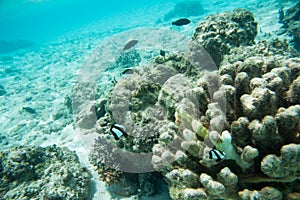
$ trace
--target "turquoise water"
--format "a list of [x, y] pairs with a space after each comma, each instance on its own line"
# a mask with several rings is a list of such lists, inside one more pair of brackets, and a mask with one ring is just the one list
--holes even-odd
[[[110, 18], [119, 17], [122, 15], [128, 15], [130, 18], [130, 14], [135, 12], [143, 8], [151, 8], [154, 6], [165, 5], [168, 1], [116, 1], [118, 0], [107, 1], [87, 0], [89, 1], [79, 0], [73, 1], [69, 0], [59, 1], [51, 0], [47, 1], [20, 1], [16, 0], [14, 1], [4, 0], [0, 2], [0, 24], [1, 28], [0, 39], [10, 40], [17, 39], [23, 39], [37, 41], [48, 41], [66, 32], [75, 30], [93, 22], [97, 22], [101, 20], [101, 23], [108, 28], [110, 28]], [[136, 22], [143, 23], [144, 18], [142, 15], [140, 19], [135, 19]], [[126, 18], [124, 18], [125, 23], [134, 23], [134, 21], [128, 22]]]
[[[274, 78], [274, 92], [278, 85], [285, 84], [285, 90], [289, 90], [289, 84], [299, 84], [294, 76], [298, 75], [299, 55], [294, 52], [289, 55], [284, 45], [297, 46], [297, 42], [288, 30], [284, 30], [279, 14], [281, 9], [285, 11], [295, 5], [298, 1], [280, 0], [243, 0], [239, 1], [207, 0], [191, 1], [179, 0], [173, 1], [155, 0], [0, 0], [0, 195], [0, 199], [79, 199], [119, 199], [168, 200], [172, 198], [169, 194], [170, 185], [163, 181], [172, 176], [166, 174], [174, 166], [161, 173], [143, 173], [155, 171], [152, 165], [139, 169], [143, 156], [152, 151], [153, 143], [157, 143], [157, 134], [154, 141], [125, 138], [130, 131], [141, 133], [146, 130], [156, 133], [166, 125], [160, 119], [177, 123], [181, 123], [177, 116], [170, 116], [175, 109], [165, 103], [164, 94], [159, 96], [157, 91], [166, 86], [175, 96], [181, 92], [188, 96], [210, 81], [195, 81], [194, 74], [183, 74], [178, 64], [179, 75], [169, 68], [155, 68], [152, 62], [163, 63], [171, 53], [185, 53], [190, 49], [188, 45], [199, 23], [204, 21], [208, 16], [238, 8], [244, 8], [252, 12], [257, 23], [257, 36], [250, 43], [233, 52], [229, 51], [240, 46], [231, 45], [227, 50], [220, 42], [210, 53], [205, 61], [201, 60], [198, 64], [211, 64], [213, 70], [218, 71], [223, 65], [225, 73], [227, 65], [213, 62], [214, 55], [226, 50], [228, 66], [234, 62], [236, 69], [249, 57], [248, 62], [262, 57], [267, 60], [264, 66], [291, 67], [291, 81], [284, 81], [286, 71], [277, 71], [268, 81]], [[133, 156], [133, 162], [137, 170], [130, 165], [124, 172], [134, 174], [122, 183], [107, 187], [103, 181], [110, 183], [114, 181], [115, 171], [90, 158], [90, 152], [97, 147], [101, 150], [99, 154], [108, 151], [102, 143], [106, 138], [121, 151], [142, 152], [142, 156]], [[220, 165], [201, 166], [198, 158], [190, 153], [186, 154], [192, 158], [192, 169], [199, 178], [201, 169], [216, 178], [222, 167], [235, 165], [233, 160], [224, 162]], [[129, 107], [133, 110], [141, 107], [141, 113], [134, 113], [137, 126], [127, 127], [123, 124], [114, 127], [118, 134], [113, 139], [109, 125], [119, 121], [126, 122]], [[168, 84], [156, 85], [148, 85], [140, 90], [136, 89], [145, 77]], [[245, 175], [239, 167], [247, 168], [250, 164], [239, 158], [241, 162], [230, 169], [235, 173]], [[162, 108], [146, 110], [159, 98], [168, 111], [157, 112]], [[298, 134], [293, 142], [299, 145], [299, 112], [293, 116], [292, 120], [298, 120], [293, 125]], [[131, 93], [137, 101], [127, 107], [122, 105], [132, 100], [127, 96], [129, 88], [133, 88], [140, 92]], [[288, 104], [286, 98], [280, 102], [283, 106], [299, 105], [296, 94]], [[222, 80], [234, 85], [239, 80], [225, 75]], [[182, 2], [189, 3], [193, 2], [201, 6], [175, 7]], [[186, 89], [181, 89], [182, 80], [184, 87], [196, 86], [191, 93], [184, 93]], [[222, 155], [218, 161], [226, 157], [222, 148], [211, 152]], [[185, 17], [185, 23], [177, 26], [171, 24]], [[101, 133], [102, 141], [94, 148], [95, 140]], [[182, 177], [176, 184], [191, 184]], [[264, 182], [262, 186], [258, 184], [249, 189], [258, 190], [265, 186]], [[281, 56], [278, 62], [273, 62], [273, 54]], [[259, 164], [263, 157], [259, 157], [257, 162], [254, 171], [260, 168]], [[229, 143], [231, 149], [235, 149], [239, 141], [234, 144]], [[158, 120], [157, 124], [151, 124], [154, 115]], [[249, 86], [242, 94], [250, 95]], [[139, 125], [150, 121], [149, 125], [140, 128]], [[255, 147], [255, 142], [241, 139]], [[243, 145], [233, 157], [242, 153]], [[163, 134], [164, 139], [163, 143], [168, 140], [169, 135]], [[300, 193], [297, 181], [294, 191]], [[271, 42], [268, 47], [259, 41]], [[233, 108], [239, 111], [243, 106], [239, 105]], [[115, 112], [115, 119], [111, 119], [111, 112]], [[212, 37], [213, 31], [203, 37]], [[166, 77], [171, 78], [172, 84], [166, 81]], [[271, 150], [279, 155], [280, 149]], [[281, 187], [280, 183], [274, 183], [274, 187]], [[278, 38], [286, 43], [276, 43]], [[207, 25], [202, 23], [198, 31]], [[213, 111], [202, 114], [214, 115]], [[245, 189], [248, 185], [244, 185], [239, 190]], [[276, 111], [266, 114], [275, 115]], [[147, 74], [153, 68], [153, 74]], [[144, 118], [148, 113], [152, 117]], [[193, 167], [198, 164], [200, 170]], [[228, 33], [235, 32], [229, 28]], [[248, 118], [254, 121], [255, 116]], [[230, 124], [225, 127], [230, 130]], [[168, 126], [173, 132], [172, 125]]]

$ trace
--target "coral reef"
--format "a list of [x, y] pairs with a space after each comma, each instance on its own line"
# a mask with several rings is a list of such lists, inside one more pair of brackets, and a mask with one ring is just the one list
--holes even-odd
[[193, 39], [200, 43], [211, 56], [215, 62], [218, 67], [224, 55], [229, 53], [230, 49], [234, 47], [244, 46], [249, 45], [254, 43], [254, 39], [257, 33], [257, 22], [255, 22], [254, 18], [252, 13], [246, 10], [242, 9], [237, 9], [232, 12], [227, 12], [209, 16], [206, 19], [206, 20], [199, 23], [193, 36]]
[[89, 187], [91, 180], [91, 176], [87, 170], [87, 169], [81, 166], [75, 153], [65, 148], [61, 148], [54, 146], [50, 146], [45, 148], [41, 147], [30, 147], [21, 146], [6, 150], [0, 151], [0, 176], [1, 180], [0, 183], [1, 187], [0, 194], [3, 199], [89, 199]]
[[[228, 196], [224, 193], [231, 194], [235, 189], [236, 185], [238, 181], [238, 177], [233, 173], [231, 172], [229, 168], [225, 167], [217, 174], [217, 182], [212, 177], [205, 173], [201, 173], [200, 177], [196, 174], [188, 170], [180, 169], [176, 169], [170, 172], [165, 175], [170, 181], [170, 194], [173, 199], [207, 199], [230, 198], [234, 197], [230, 195]], [[202, 186], [203, 184], [203, 188], [199, 188], [200, 182]]]
[[283, 22], [283, 29], [288, 32], [288, 34], [292, 36], [293, 40], [291, 41], [294, 43], [294, 47], [299, 51], [300, 51], [300, 16], [299, 18], [300, 12], [300, 2], [298, 2], [298, 3], [291, 8], [290, 8], [286, 11], [282, 22]]
[[199, 1], [190, 0], [186, 0], [181, 2], [180, 2], [175, 5], [174, 9], [173, 9], [166, 14], [165, 13], [164, 19], [165, 21], [171, 19], [171, 18], [180, 17], [181, 17], [199, 16], [205, 13], [205, 11], [201, 5]]
[[[118, 81], [107, 98], [96, 106], [102, 113], [97, 122], [100, 139], [96, 143], [90, 159], [105, 174], [114, 172], [117, 176], [118, 166], [113, 170], [105, 170], [103, 165], [120, 163], [114, 154], [107, 154], [101, 143], [105, 138], [114, 146], [126, 151], [151, 155], [151, 162], [155, 170], [164, 176], [170, 190], [170, 195], [174, 200], [205, 199], [276, 199], [297, 196], [299, 181], [299, 142], [300, 120], [299, 90], [300, 60], [297, 53], [286, 42], [278, 40], [254, 42], [257, 31], [257, 25], [251, 12], [243, 9], [237, 9], [231, 12], [222, 13], [211, 16], [199, 23], [192, 40], [205, 48], [216, 63], [218, 68], [209, 70], [201, 66], [206, 64], [206, 59], [196, 62], [179, 54], [168, 54], [164, 57], [159, 55], [151, 64], [137, 69], [133, 75], [126, 76]], [[124, 125], [129, 136], [116, 141], [110, 136], [109, 129], [114, 122]], [[291, 189], [287, 190], [282, 183], [294, 185]], [[192, 47], [189, 55], [198, 56]], [[120, 173], [117, 182], [125, 176]], [[220, 156], [215, 159], [213, 153]]]
[[289, 179], [295, 179], [300, 177], [300, 173], [299, 169], [300, 163], [300, 145], [292, 144], [288, 144], [290, 145], [286, 145], [281, 148], [281, 156], [279, 157], [273, 154], [268, 155], [263, 158], [261, 165], [261, 169], [263, 173], [272, 178]]
[[244, 190], [239, 192], [239, 195], [242, 200], [257, 199], [267, 199], [278, 200], [282, 199], [282, 193], [278, 190], [276, 188], [270, 187], [264, 187], [259, 191], [253, 190], [255, 191], [251, 191], [247, 189]]

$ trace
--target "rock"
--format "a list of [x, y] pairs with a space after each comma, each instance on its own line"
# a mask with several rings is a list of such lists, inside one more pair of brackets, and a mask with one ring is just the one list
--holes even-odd
[[78, 158], [75, 153], [65, 148], [61, 148], [54, 146], [44, 147], [29, 147], [21, 146], [0, 152], [1, 174], [1, 196], [5, 199], [54, 199], [86, 199], [90, 198], [89, 193], [89, 188], [91, 181], [91, 175], [79, 162]]

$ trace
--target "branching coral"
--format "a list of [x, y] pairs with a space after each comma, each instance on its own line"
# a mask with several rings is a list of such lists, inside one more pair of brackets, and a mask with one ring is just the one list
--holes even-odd
[[267, 199], [278, 200], [282, 199], [282, 193], [278, 190], [276, 188], [270, 187], [264, 187], [259, 191], [253, 190], [255, 191], [251, 191], [247, 189], [244, 190], [239, 192], [239, 195], [242, 200], [257, 199]]
[[271, 154], [264, 157], [261, 164], [261, 168], [263, 173], [272, 178], [285, 179], [295, 179], [300, 178], [300, 168], [299, 170], [300, 162], [300, 145], [293, 144], [289, 144], [282, 147], [281, 151], [281, 155], [282, 156], [278, 157], [275, 155]]

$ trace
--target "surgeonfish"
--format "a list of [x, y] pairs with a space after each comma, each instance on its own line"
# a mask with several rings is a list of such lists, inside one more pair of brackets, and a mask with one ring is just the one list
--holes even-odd
[[172, 22], [172, 25], [181, 26], [186, 25], [190, 23], [190, 20], [186, 18], [182, 18], [176, 21]]
[[222, 160], [224, 160], [226, 154], [224, 154], [226, 153], [216, 149], [213, 149], [209, 151], [207, 155], [208, 158], [211, 159], [212, 159], [218, 162]]
[[110, 131], [116, 140], [119, 140], [122, 136], [127, 137], [128, 135], [125, 130], [125, 127], [122, 125], [120, 125], [115, 123], [111, 126]]
[[123, 51], [127, 50], [135, 46], [138, 42], [138, 40], [129, 40], [131, 41], [127, 42], [123, 49]]

